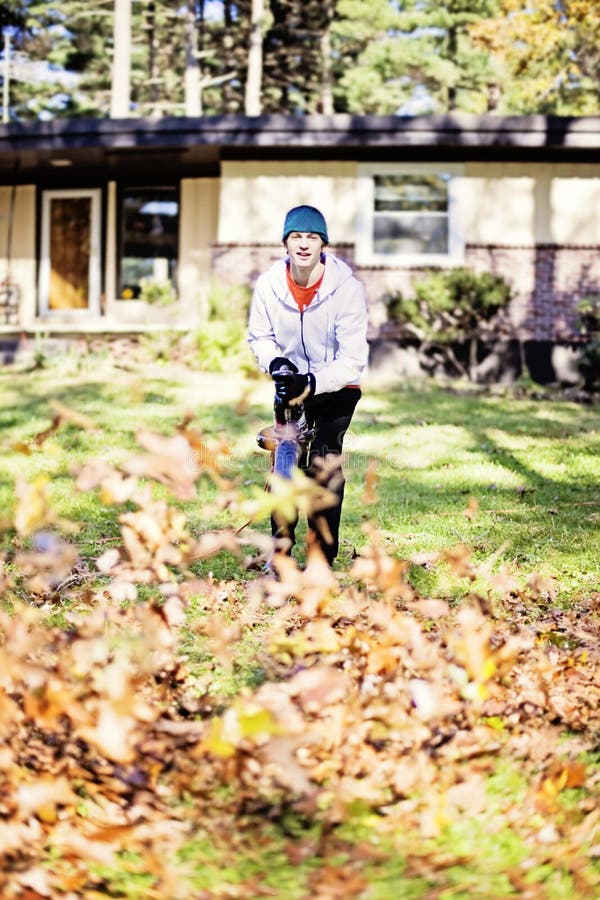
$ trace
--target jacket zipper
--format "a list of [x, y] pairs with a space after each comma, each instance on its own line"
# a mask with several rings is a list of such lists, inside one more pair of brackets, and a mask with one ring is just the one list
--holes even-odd
[[308, 368], [308, 372], [312, 371], [311, 370], [311, 366], [309, 357], [306, 348], [304, 338], [303, 324], [304, 314], [304, 309], [300, 313], [300, 322], [301, 342], [305, 358], [307, 362]]

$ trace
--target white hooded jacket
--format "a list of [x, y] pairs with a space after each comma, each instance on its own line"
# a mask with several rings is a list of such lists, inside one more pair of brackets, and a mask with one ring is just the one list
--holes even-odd
[[280, 260], [258, 278], [253, 295], [248, 323], [249, 343], [261, 369], [267, 372], [273, 359], [279, 356], [286, 357], [298, 367], [299, 372], [313, 372], [316, 382], [315, 394], [336, 391], [349, 384], [358, 384], [367, 364], [368, 358], [366, 301], [363, 286], [353, 275], [349, 266], [337, 257], [324, 254], [325, 269], [321, 285], [308, 307], [301, 313], [287, 285], [286, 272], [287, 259]]

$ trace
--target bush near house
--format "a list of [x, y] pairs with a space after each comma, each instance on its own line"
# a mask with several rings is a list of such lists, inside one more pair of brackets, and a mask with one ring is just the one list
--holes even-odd
[[413, 285], [414, 296], [406, 298], [401, 293], [391, 297], [387, 303], [389, 317], [398, 324], [401, 338], [416, 343], [421, 365], [425, 372], [431, 373], [442, 370], [447, 374], [464, 376], [473, 381], [480, 381], [485, 367], [481, 364], [491, 352], [494, 344], [501, 337], [508, 337], [510, 331], [506, 318], [500, 315], [507, 307], [512, 295], [510, 286], [500, 277], [487, 272], [478, 273], [464, 266], [447, 271], [431, 271]]
[[177, 293], [173, 285], [169, 280], [165, 281], [160, 281], [148, 278], [140, 278], [140, 299], [145, 301], [150, 304], [155, 304], [159, 306], [170, 306], [178, 302], [178, 298]]
[[211, 287], [206, 298], [206, 318], [194, 335], [198, 363], [203, 370], [221, 372], [226, 371], [245, 370], [253, 364], [247, 341], [247, 322], [251, 293], [249, 288], [244, 285], [224, 287], [215, 282]]
[[591, 393], [600, 392], [600, 296], [591, 296], [582, 300], [578, 306], [579, 324], [582, 332], [588, 339], [579, 359], [579, 371], [583, 379], [585, 390]]

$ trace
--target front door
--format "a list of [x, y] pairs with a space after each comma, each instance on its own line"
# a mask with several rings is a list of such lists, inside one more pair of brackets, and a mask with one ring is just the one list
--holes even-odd
[[98, 315], [100, 311], [100, 189], [84, 190], [46, 190], [42, 196], [42, 225], [39, 294], [41, 315], [57, 314]]

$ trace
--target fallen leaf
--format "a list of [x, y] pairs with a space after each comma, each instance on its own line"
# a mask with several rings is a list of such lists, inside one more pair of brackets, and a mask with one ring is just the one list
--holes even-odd
[[325, 707], [332, 703], [338, 702], [346, 696], [350, 686], [347, 676], [341, 670], [328, 666], [321, 666], [317, 665], [304, 670], [293, 677], [288, 683], [288, 689], [290, 696], [295, 697], [307, 712], [319, 712]]
[[91, 419], [86, 415], [75, 410], [54, 399], [50, 399], [50, 406], [58, 413], [61, 422], [66, 422], [84, 430], [99, 430], [99, 426]]
[[15, 529], [19, 535], [26, 536], [56, 521], [56, 516], [50, 504], [49, 497], [49, 486], [50, 480], [47, 475], [42, 474], [35, 477], [32, 482], [28, 482], [21, 476], [17, 477], [15, 488], [17, 503], [14, 518]]
[[467, 508], [463, 511], [463, 515], [470, 521], [473, 521], [479, 509], [479, 504], [477, 499], [473, 497], [470, 497], [468, 503]]
[[164, 484], [180, 499], [189, 500], [195, 498], [195, 481], [199, 473], [195, 453], [186, 438], [180, 434], [170, 437], [157, 434], [140, 428], [136, 434], [137, 442], [148, 452], [130, 457], [122, 463], [122, 469], [131, 475], [153, 479]]
[[372, 458], [368, 462], [367, 469], [365, 473], [365, 488], [362, 497], [362, 503], [365, 505], [370, 505], [378, 502], [378, 498], [376, 490], [376, 487], [381, 478], [377, 473], [378, 461]]
[[13, 801], [16, 806], [16, 815], [19, 820], [27, 820], [32, 813], [38, 814], [44, 821], [54, 821], [56, 817], [56, 806], [72, 806], [80, 800], [74, 793], [68, 780], [64, 777], [54, 778], [47, 776], [37, 781], [22, 784], [17, 787], [13, 795]]

